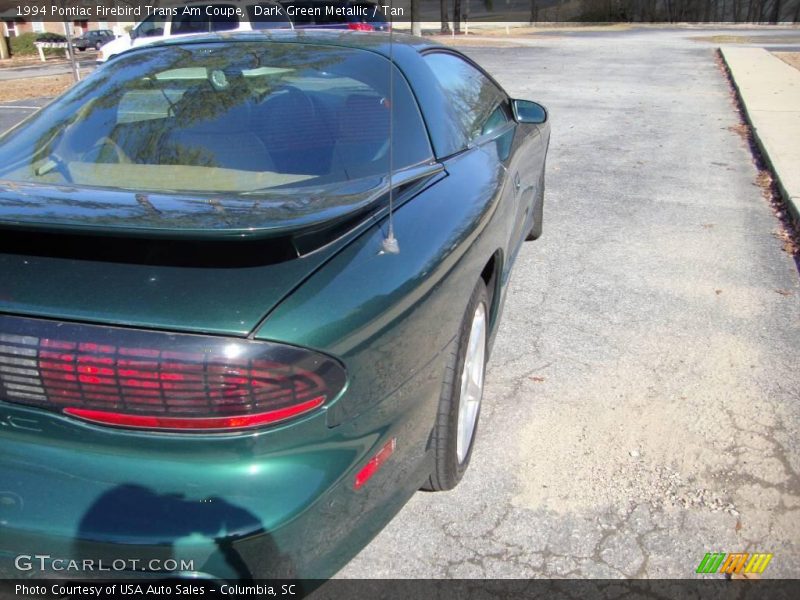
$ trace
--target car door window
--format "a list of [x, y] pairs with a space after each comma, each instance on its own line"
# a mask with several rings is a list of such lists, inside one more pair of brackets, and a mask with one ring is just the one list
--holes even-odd
[[453, 54], [437, 52], [425, 55], [425, 59], [453, 108], [459, 123], [468, 142], [497, 130], [502, 127], [510, 120], [507, 97], [494, 83], [476, 68], [463, 59]]
[[211, 32], [234, 30], [239, 26], [239, 20], [235, 12], [228, 12], [228, 9], [234, 9], [237, 7], [230, 5], [212, 5], [212, 8], [221, 8], [226, 10], [219, 11], [215, 11], [213, 19], [211, 22]]
[[[238, 19], [235, 14], [226, 16], [225, 11], [213, 10], [214, 9], [225, 9], [236, 8], [230, 5], [218, 4], [212, 5], [192, 5], [192, 8], [197, 9], [185, 14], [180, 14], [174, 17], [172, 25], [172, 35], [178, 35], [196, 33], [207, 33], [210, 31], [222, 31], [236, 29], [238, 26]], [[213, 20], [208, 14], [207, 8], [212, 8]]]
[[153, 16], [146, 18], [138, 27], [136, 31], [138, 37], [147, 37], [160, 36], [164, 34], [165, 18], [153, 15]]
[[197, 33], [208, 33], [210, 29], [210, 18], [205, 14], [205, 10], [196, 11], [192, 11], [187, 13], [180, 13], [173, 19], [171, 31], [172, 35], [179, 35]]

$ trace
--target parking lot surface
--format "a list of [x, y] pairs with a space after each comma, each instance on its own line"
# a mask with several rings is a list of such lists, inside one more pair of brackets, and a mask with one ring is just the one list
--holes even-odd
[[[0, 70], [0, 81], [19, 79], [28, 79], [58, 75], [71, 74], [71, 68], [70, 63], [63, 60], [51, 60], [47, 62], [27, 64], [21, 66], [11, 67], [5, 67]], [[92, 51], [89, 55], [79, 53], [76, 60], [79, 66], [80, 72], [84, 77], [94, 69], [96, 56]]]
[[[554, 34], [515, 41], [491, 40], [465, 46], [463, 50], [487, 68], [513, 96], [542, 101], [550, 110], [553, 130], [548, 164], [544, 237], [522, 249], [514, 272], [501, 328], [488, 371], [484, 404], [472, 466], [459, 487], [450, 493], [418, 493], [396, 518], [339, 576], [346, 577], [691, 577], [706, 552], [769, 552], [775, 555], [763, 577], [800, 577], [800, 290], [797, 265], [776, 235], [780, 226], [756, 181], [757, 172], [712, 42], [690, 39], [711, 32], [689, 29], [673, 31], [649, 29], [610, 33]], [[2, 107], [0, 130], [26, 115], [31, 109]], [[792, 48], [796, 39], [771, 32], [770, 43]], [[735, 31], [756, 38], [763, 32]]]
[[43, 99], [30, 99], [11, 102], [0, 103], [0, 133], [4, 132], [34, 112], [49, 100]]
[[348, 577], [692, 577], [705, 552], [763, 551], [775, 554], [763, 577], [800, 577], [800, 291], [797, 266], [775, 235], [779, 225], [756, 182], [757, 173], [712, 43], [689, 39], [708, 31], [642, 31], [532, 37], [519, 46], [470, 45], [462, 49], [487, 68], [513, 96], [540, 100], [550, 108], [553, 129], [548, 165], [544, 236], [521, 251], [489, 369], [479, 435], [471, 469], [456, 491], [440, 494], [418, 493], [399, 515], [339, 576]]

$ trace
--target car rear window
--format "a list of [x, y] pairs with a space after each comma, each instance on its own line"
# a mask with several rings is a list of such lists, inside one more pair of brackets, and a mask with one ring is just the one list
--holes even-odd
[[[251, 192], [288, 186], [336, 184], [353, 179], [387, 174], [389, 169], [390, 113], [393, 119], [393, 165], [397, 169], [424, 162], [433, 154], [416, 102], [404, 78], [384, 57], [365, 50], [295, 43], [227, 42], [143, 49], [124, 55], [102, 68], [25, 123], [0, 138], [0, 180], [158, 191]], [[394, 81], [394, 101], [389, 100], [391, 71]]]

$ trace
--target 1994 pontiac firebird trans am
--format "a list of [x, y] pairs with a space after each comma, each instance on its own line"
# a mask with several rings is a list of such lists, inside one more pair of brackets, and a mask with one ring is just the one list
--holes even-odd
[[482, 70], [458, 52], [412, 37], [354, 33], [277, 31], [271, 34], [206, 35], [136, 49], [121, 55], [0, 139], [0, 575], [30, 577], [13, 564], [19, 555], [137, 564], [143, 569], [171, 558], [192, 568], [169, 574], [232, 580], [280, 577], [325, 578], [336, 572], [382, 528], [417, 489], [449, 490], [459, 482], [471, 458], [482, 397], [485, 365], [497, 329], [512, 264], [523, 241], [541, 234], [545, 157], [550, 134], [545, 109], [533, 102], [513, 100]]

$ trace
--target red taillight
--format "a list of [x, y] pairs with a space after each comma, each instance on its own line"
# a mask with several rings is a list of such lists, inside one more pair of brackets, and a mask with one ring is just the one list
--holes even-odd
[[374, 27], [369, 23], [357, 22], [348, 22], [348, 29], [352, 30], [361, 31], [374, 31]]
[[105, 327], [76, 325], [0, 316], [0, 400], [57, 410], [88, 421], [125, 427], [187, 431], [211, 431], [251, 428], [280, 422], [312, 411], [337, 395], [345, 385], [344, 369], [331, 358], [311, 351], [272, 343], [204, 336], [147, 332]]
[[358, 490], [375, 474], [391, 455], [394, 451], [396, 447], [396, 438], [392, 438], [375, 454], [357, 474], [354, 481], [354, 489]]
[[64, 413], [97, 423], [137, 428], [160, 429], [187, 430], [240, 429], [271, 424], [297, 416], [321, 406], [325, 400], [325, 396], [321, 396], [296, 405], [261, 413], [222, 417], [190, 418], [135, 415], [69, 407], [64, 409]]

